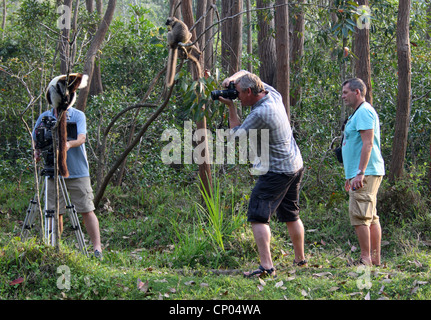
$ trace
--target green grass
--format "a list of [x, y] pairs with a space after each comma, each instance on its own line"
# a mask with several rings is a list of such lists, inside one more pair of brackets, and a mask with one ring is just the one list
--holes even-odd
[[[105, 198], [110, 200], [110, 207], [98, 210], [104, 254], [103, 261], [84, 257], [76, 248], [74, 237], [66, 229], [60, 251], [40, 243], [39, 239], [33, 238], [23, 241], [18, 237], [29, 199], [33, 195], [31, 184], [14, 187], [13, 183], [6, 184], [0, 196], [0, 228], [0, 300], [141, 300], [292, 300], [431, 300], [429, 212], [419, 214], [400, 225], [382, 214], [383, 240], [381, 267], [363, 270], [346, 266], [349, 257], [358, 258], [357, 240], [347, 218], [347, 202], [344, 195], [328, 194], [327, 201], [315, 201], [309, 190], [304, 190], [302, 217], [306, 231], [306, 253], [310, 267], [302, 269], [292, 267], [293, 250], [285, 225], [272, 221], [272, 254], [278, 277], [274, 279], [244, 279], [241, 272], [255, 268], [259, 262], [251, 230], [245, 220], [249, 191], [252, 185], [249, 180], [236, 181], [241, 173], [215, 181], [221, 187], [206, 201], [212, 201], [223, 214], [223, 219], [213, 226], [206, 210], [212, 207], [211, 203], [203, 204], [197, 183], [189, 186], [161, 185], [154, 184], [133, 192], [109, 187]], [[89, 240], [83, 227], [85, 238]]]

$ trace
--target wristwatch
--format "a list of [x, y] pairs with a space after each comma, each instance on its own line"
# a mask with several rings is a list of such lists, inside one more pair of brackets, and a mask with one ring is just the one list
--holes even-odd
[[358, 175], [364, 175], [364, 172], [362, 170], [358, 169], [357, 174]]

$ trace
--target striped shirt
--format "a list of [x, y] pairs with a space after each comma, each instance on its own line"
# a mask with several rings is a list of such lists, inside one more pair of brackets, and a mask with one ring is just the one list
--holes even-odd
[[269, 171], [277, 173], [287, 173], [291, 174], [295, 173], [303, 167], [303, 161], [300, 150], [295, 141], [286, 111], [280, 94], [272, 87], [264, 83], [265, 89], [268, 93], [253, 106], [251, 111], [242, 124], [234, 128], [235, 136], [240, 137], [245, 134], [249, 135], [250, 145], [255, 156], [254, 167], [255, 174], [264, 174]]

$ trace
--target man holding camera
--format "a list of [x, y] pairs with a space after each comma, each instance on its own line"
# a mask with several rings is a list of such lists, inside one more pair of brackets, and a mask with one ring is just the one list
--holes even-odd
[[[71, 201], [77, 212], [82, 214], [84, 223], [94, 248], [94, 254], [96, 258], [102, 258], [102, 253], [98, 218], [94, 212], [95, 209], [93, 201], [94, 197], [90, 179], [89, 168], [85, 147], [86, 135], [87, 131], [86, 126], [86, 118], [83, 112], [70, 106], [66, 111], [67, 123], [76, 123], [77, 133], [76, 140], [70, 140], [66, 142], [67, 154], [67, 166], [69, 173], [69, 177], [64, 179]], [[50, 209], [55, 207], [54, 183], [53, 179], [48, 179], [48, 196], [48, 206]], [[46, 111], [40, 115], [36, 122], [35, 129], [39, 127], [44, 117], [48, 117], [57, 119], [57, 109], [53, 108], [50, 110]], [[65, 201], [60, 192], [59, 200], [60, 206], [60, 211], [59, 224], [61, 233], [63, 228], [63, 215], [65, 211]], [[41, 150], [35, 150], [35, 156], [37, 162], [41, 157]], [[33, 137], [36, 136], [33, 131]]]
[[350, 222], [354, 226], [358, 239], [361, 251], [360, 259], [352, 264], [356, 265], [380, 265], [381, 229], [379, 218], [376, 211], [377, 193], [382, 180], [382, 176], [385, 174], [384, 161], [381, 154], [380, 145], [380, 127], [379, 118], [374, 108], [365, 100], [366, 86], [361, 79], [354, 78], [344, 82], [342, 86], [342, 98], [347, 106], [352, 108], [355, 112], [348, 119], [345, 125], [342, 152], [346, 182], [345, 189], [349, 194], [349, 208]]
[[268, 130], [268, 152], [266, 164], [255, 165], [255, 169], [262, 171], [250, 197], [248, 212], [248, 220], [251, 224], [253, 233], [257, 246], [261, 264], [257, 270], [243, 273], [247, 277], [259, 277], [265, 275], [275, 276], [275, 270], [272, 260], [270, 249], [271, 233], [269, 223], [271, 216], [276, 212], [279, 221], [286, 223], [289, 234], [293, 244], [295, 257], [294, 264], [302, 267], [307, 266], [304, 253], [304, 228], [299, 215], [299, 193], [303, 172], [303, 160], [299, 149], [293, 136], [288, 117], [280, 94], [272, 87], [262, 82], [258, 76], [243, 70], [236, 73], [223, 81], [223, 86], [227, 88], [233, 80], [237, 92], [237, 96], [243, 106], [252, 106], [251, 111], [241, 125], [233, 100], [221, 96], [217, 99], [229, 107], [229, 126], [236, 135], [248, 134], [251, 129]]

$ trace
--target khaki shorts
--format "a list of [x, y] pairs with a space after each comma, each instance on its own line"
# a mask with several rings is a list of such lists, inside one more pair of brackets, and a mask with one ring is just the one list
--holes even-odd
[[351, 190], [349, 192], [349, 213], [351, 225], [369, 225], [377, 223], [379, 219], [376, 208], [377, 198], [377, 193], [382, 180], [382, 176], [365, 176], [363, 183], [364, 187], [355, 191]]
[[[90, 212], [95, 210], [93, 199], [94, 199], [93, 191], [91, 186], [90, 177], [83, 177], [81, 178], [74, 178], [64, 179], [70, 199], [71, 203], [75, 208], [78, 213], [85, 213]], [[52, 179], [48, 179], [48, 209], [52, 211], [55, 207], [54, 180]], [[66, 205], [61, 190], [59, 183], [59, 200], [60, 214], [64, 214], [66, 210]]]

